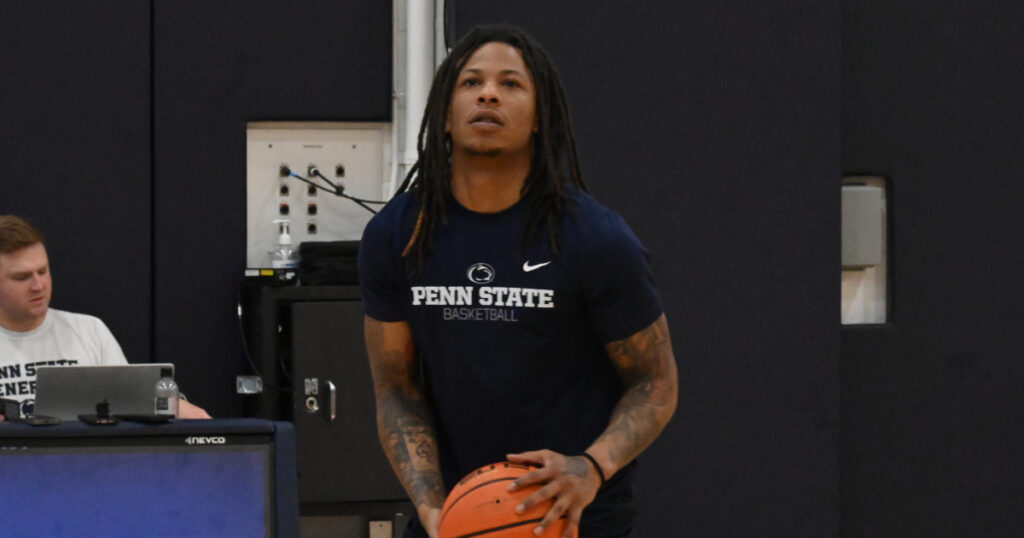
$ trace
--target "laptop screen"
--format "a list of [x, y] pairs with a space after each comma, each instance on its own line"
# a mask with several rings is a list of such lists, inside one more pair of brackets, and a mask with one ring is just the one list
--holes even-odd
[[35, 404], [33, 414], [52, 416], [68, 421], [75, 421], [80, 414], [96, 414], [96, 404], [106, 400], [110, 414], [154, 414], [154, 388], [164, 368], [174, 368], [172, 363], [151, 363], [144, 364], [85, 366], [61, 366], [39, 367], [37, 371]]

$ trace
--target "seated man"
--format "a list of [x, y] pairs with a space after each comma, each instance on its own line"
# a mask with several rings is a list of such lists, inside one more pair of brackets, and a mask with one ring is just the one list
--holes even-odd
[[[102, 321], [92, 316], [67, 312], [49, 308], [52, 286], [47, 253], [40, 232], [20, 217], [0, 214], [0, 397], [20, 401], [23, 415], [34, 404], [35, 371], [38, 366], [128, 364], [124, 353], [112, 334]], [[182, 399], [179, 403], [178, 418], [210, 418], [206, 411]]]

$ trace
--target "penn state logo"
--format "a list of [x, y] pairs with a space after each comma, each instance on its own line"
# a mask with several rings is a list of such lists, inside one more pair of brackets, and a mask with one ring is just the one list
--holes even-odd
[[495, 277], [495, 271], [491, 265], [484, 263], [476, 263], [469, 267], [467, 274], [468, 279], [475, 284], [487, 284], [493, 281]]
[[34, 414], [34, 409], [35, 399], [26, 399], [21, 402], [20, 406], [21, 416], [30, 416]]

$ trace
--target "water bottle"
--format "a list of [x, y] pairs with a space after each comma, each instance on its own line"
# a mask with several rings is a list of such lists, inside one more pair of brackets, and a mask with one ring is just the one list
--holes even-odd
[[161, 377], [155, 385], [154, 414], [158, 415], [176, 417], [178, 411], [179, 389], [172, 376], [172, 368], [161, 368]]

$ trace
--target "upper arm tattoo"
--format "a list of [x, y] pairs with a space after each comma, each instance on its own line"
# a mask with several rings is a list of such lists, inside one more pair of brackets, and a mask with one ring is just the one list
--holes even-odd
[[606, 347], [609, 356], [627, 387], [646, 387], [650, 391], [652, 382], [670, 375], [674, 376], [675, 364], [666, 319], [663, 314], [653, 324], [625, 339], [609, 343]]
[[675, 410], [677, 391], [676, 367], [665, 316], [663, 315], [650, 326], [625, 339], [609, 343], [606, 347], [607, 353], [624, 383], [626, 390], [613, 412], [609, 427], [601, 437], [608, 441], [609, 455], [620, 468], [634, 458], [656, 438]]

